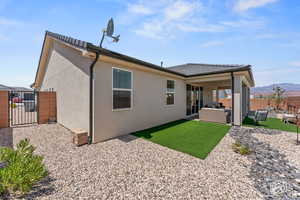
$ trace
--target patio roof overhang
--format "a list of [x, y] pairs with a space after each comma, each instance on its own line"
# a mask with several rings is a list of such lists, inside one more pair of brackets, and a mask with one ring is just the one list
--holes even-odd
[[[201, 85], [205, 86], [206, 85], [210, 85], [210, 86], [214, 84], [219, 87], [224, 87], [222, 88], [230, 89], [231, 87], [231, 73], [222, 73], [218, 74], [204, 75], [201, 76], [186, 78], [186, 83], [193, 84]], [[254, 82], [251, 76], [251, 72], [250, 72], [247, 70], [243, 71], [233, 72], [233, 76], [238, 76], [242, 77], [243, 83], [247, 85], [248, 87], [252, 87], [254, 86]]]

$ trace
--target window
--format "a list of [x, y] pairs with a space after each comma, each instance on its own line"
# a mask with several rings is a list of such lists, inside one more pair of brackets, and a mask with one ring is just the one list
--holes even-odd
[[175, 103], [175, 81], [173, 80], [167, 80], [167, 84], [166, 97], [166, 105], [174, 105]]
[[132, 72], [129, 71], [116, 68], [113, 68], [113, 110], [124, 109], [129, 109], [131, 108], [132, 96]]

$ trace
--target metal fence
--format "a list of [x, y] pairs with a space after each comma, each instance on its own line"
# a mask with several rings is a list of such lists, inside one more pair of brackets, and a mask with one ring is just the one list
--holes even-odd
[[9, 91], [9, 99], [8, 97], [9, 105], [9, 116], [10, 126], [24, 125], [29, 124], [37, 123], [38, 113], [38, 105], [37, 107], [38, 98], [37, 93], [33, 91]]

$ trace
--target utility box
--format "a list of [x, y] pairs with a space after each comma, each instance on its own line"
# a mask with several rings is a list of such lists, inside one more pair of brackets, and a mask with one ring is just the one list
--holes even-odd
[[73, 143], [78, 146], [82, 146], [83, 145], [88, 144], [88, 133], [84, 130], [80, 129], [77, 129], [73, 130], [74, 135], [73, 138]]

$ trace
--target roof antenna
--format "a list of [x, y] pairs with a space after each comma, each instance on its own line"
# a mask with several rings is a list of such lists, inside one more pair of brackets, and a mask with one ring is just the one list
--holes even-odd
[[120, 37], [120, 35], [114, 36], [113, 37], [114, 29], [114, 23], [112, 17], [108, 22], [107, 27], [106, 29], [103, 29], [102, 33], [103, 32], [101, 41], [99, 46], [102, 48], [102, 44], [105, 36], [107, 36], [113, 39], [113, 42], [118, 42]]

